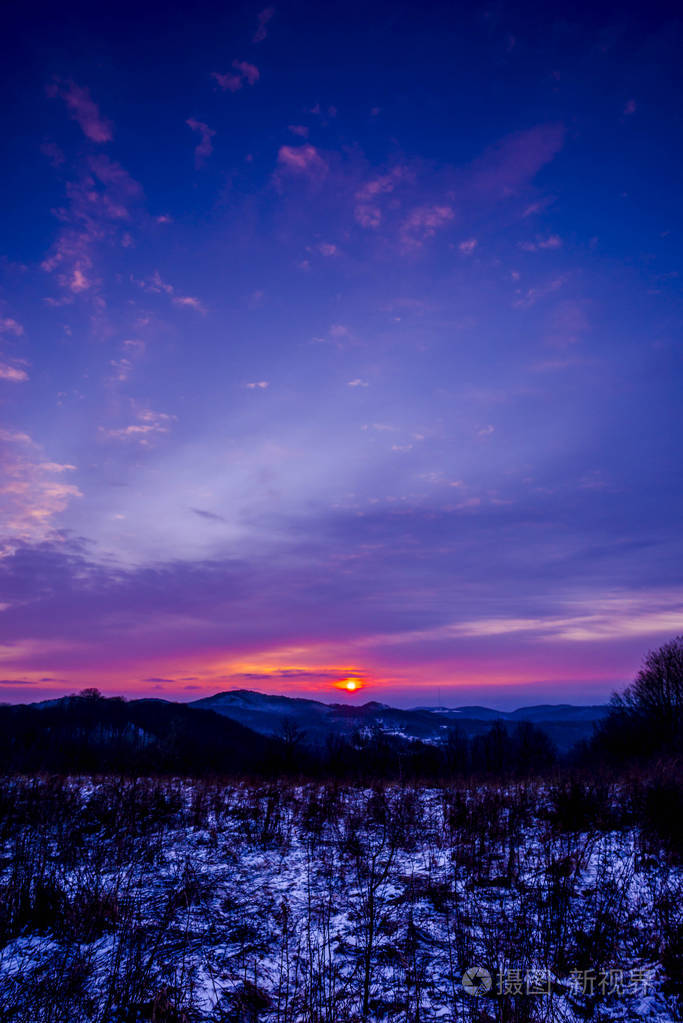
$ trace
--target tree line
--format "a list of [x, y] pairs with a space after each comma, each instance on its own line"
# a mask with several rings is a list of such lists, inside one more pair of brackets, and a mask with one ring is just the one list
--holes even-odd
[[133, 775], [158, 774], [361, 779], [432, 779], [462, 777], [528, 777], [544, 774], [560, 766], [618, 765], [664, 757], [678, 758], [683, 751], [683, 639], [682, 635], [648, 653], [633, 683], [611, 699], [609, 715], [596, 727], [593, 737], [561, 757], [544, 730], [526, 721], [513, 726], [498, 720], [483, 735], [467, 736], [456, 726], [452, 727], [441, 745], [391, 735], [377, 727], [364, 728], [349, 736], [331, 735], [323, 746], [314, 748], [292, 720], [283, 720], [279, 735], [267, 737], [215, 712], [159, 700], [106, 699], [96, 690], [86, 690], [75, 696], [34, 706], [0, 706], [0, 773], [119, 773]]

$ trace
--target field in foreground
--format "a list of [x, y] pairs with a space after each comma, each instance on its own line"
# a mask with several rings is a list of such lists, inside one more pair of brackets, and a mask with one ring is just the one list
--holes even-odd
[[[563, 778], [553, 782], [431, 787], [262, 784], [156, 779], [5, 778], [0, 784], [0, 1019], [25, 1023], [200, 1023], [314, 1023], [468, 1021], [670, 1021], [683, 1019], [683, 869], [680, 864], [681, 787], [670, 774], [607, 782]], [[474, 984], [492, 988], [476, 996], [464, 988], [463, 972], [481, 967]]]

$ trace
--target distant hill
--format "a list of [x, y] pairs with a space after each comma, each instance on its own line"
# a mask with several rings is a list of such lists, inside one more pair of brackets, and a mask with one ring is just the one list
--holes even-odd
[[124, 700], [74, 696], [32, 705], [0, 706], [0, 771], [101, 772], [222, 774], [259, 772], [281, 754], [281, 744], [278, 740], [250, 730], [238, 722], [207, 709], [203, 710], [161, 700]]
[[441, 743], [455, 726], [468, 738], [486, 733], [494, 721], [499, 720], [510, 726], [526, 721], [535, 724], [551, 738], [560, 752], [565, 752], [578, 742], [591, 736], [595, 725], [607, 714], [608, 706], [539, 705], [507, 712], [479, 706], [450, 708], [436, 707], [396, 708], [374, 701], [357, 706], [258, 693], [250, 690], [231, 690], [195, 701], [190, 706], [200, 709], [209, 709], [230, 718], [263, 735], [275, 736], [281, 733], [286, 723], [301, 730], [308, 745], [321, 745], [334, 735], [348, 737], [359, 730], [378, 729], [389, 736], [432, 743]]
[[0, 705], [0, 772], [100, 773], [259, 776], [272, 779], [286, 775], [359, 778], [435, 778], [472, 774], [533, 774], [551, 766], [579, 740], [590, 737], [595, 723], [605, 717], [605, 707], [541, 706], [503, 712], [481, 707], [398, 709], [373, 700], [359, 706], [262, 694], [246, 690], [225, 692], [188, 704], [156, 699], [130, 700], [103, 697], [94, 689], [77, 695], [30, 705]]

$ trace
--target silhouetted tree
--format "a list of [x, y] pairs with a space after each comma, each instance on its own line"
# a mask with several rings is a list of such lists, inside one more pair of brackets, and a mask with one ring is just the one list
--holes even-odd
[[612, 697], [609, 714], [597, 729], [589, 748], [590, 754], [617, 760], [651, 756], [660, 753], [680, 753], [683, 748], [683, 636], [679, 636], [654, 651], [648, 652], [634, 682], [621, 693]]
[[683, 715], [683, 636], [679, 636], [654, 651], [649, 651], [635, 680], [620, 696], [613, 697], [613, 706], [647, 719], [662, 730], [664, 734], [674, 736], [680, 732]]

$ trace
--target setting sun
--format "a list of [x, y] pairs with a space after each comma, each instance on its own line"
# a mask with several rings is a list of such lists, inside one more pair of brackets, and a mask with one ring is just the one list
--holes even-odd
[[335, 686], [348, 692], [354, 692], [364, 687], [364, 680], [358, 677], [347, 677], [334, 684]]

